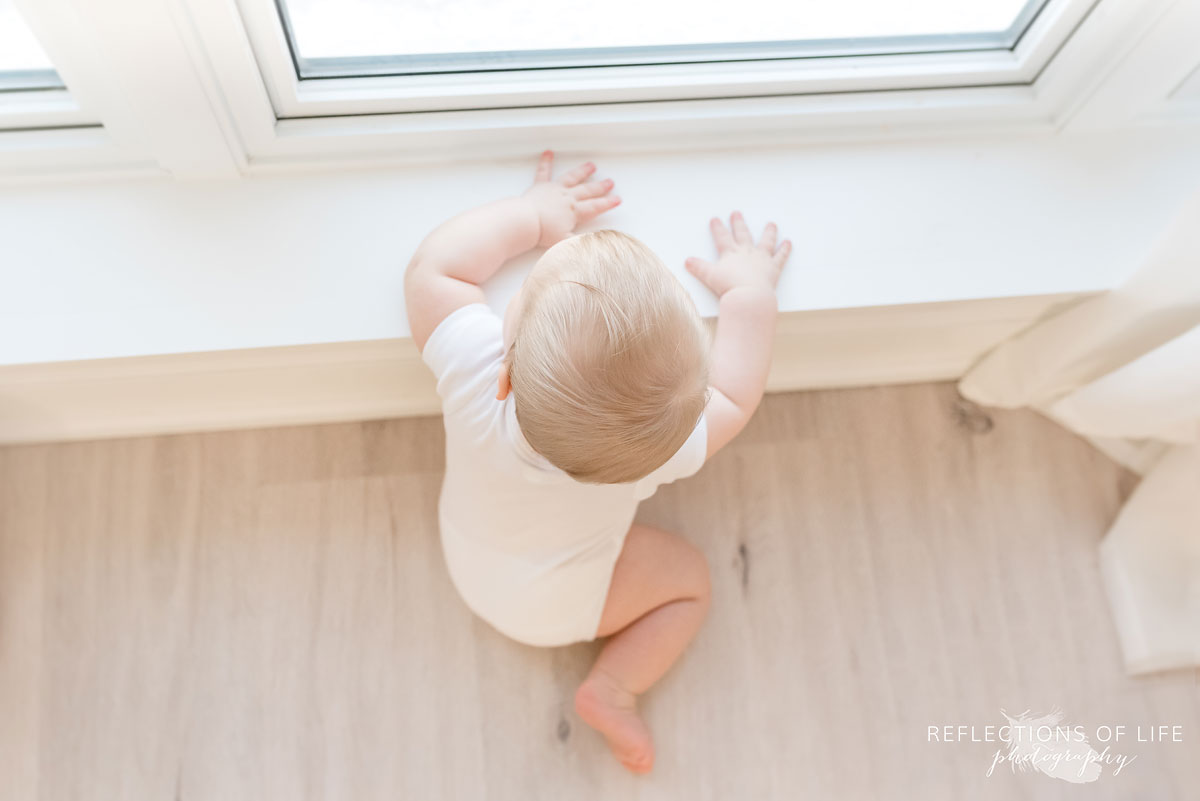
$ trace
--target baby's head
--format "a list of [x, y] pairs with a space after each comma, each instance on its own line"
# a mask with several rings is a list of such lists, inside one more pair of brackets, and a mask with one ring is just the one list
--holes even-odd
[[664, 464], [685, 442], [699, 420], [707, 400], [709, 336], [688, 293], [654, 253], [637, 239], [609, 229], [568, 238], [549, 249], [537, 262], [505, 316], [506, 370], [501, 377], [501, 394], [510, 385], [521, 430], [533, 449], [577, 480], [590, 483], [623, 483], [638, 480]]

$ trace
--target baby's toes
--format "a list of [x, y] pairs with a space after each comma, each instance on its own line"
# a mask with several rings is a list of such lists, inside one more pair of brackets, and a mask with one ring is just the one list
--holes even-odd
[[646, 743], [630, 747], [628, 744], [619, 758], [622, 764], [630, 771], [637, 774], [646, 774], [652, 770], [654, 761], [654, 752], [652, 744], [647, 737]]

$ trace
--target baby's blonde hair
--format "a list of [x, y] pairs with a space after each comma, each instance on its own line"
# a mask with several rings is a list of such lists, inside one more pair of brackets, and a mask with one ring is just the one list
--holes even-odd
[[617, 231], [603, 230], [563, 241], [546, 253], [538, 281], [527, 288], [506, 360], [519, 426], [531, 446], [553, 464], [581, 482], [610, 484], [637, 481], [665, 463], [691, 435], [707, 403], [709, 335], [689, 294], [653, 252], [637, 239]]

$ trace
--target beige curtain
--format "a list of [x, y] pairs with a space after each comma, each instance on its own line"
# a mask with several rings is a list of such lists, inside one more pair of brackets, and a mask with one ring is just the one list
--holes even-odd
[[1137, 673], [1200, 665], [1200, 192], [1179, 213], [1135, 277], [1118, 290], [1089, 299], [1039, 323], [993, 350], [961, 380], [960, 392], [980, 404], [1007, 407], [1031, 406], [1082, 435], [1144, 477], [1102, 542], [1099, 550], [1104, 580], [1128, 670]]

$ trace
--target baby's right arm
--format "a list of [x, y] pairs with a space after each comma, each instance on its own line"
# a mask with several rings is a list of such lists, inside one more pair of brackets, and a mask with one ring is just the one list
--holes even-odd
[[776, 250], [777, 228], [769, 222], [757, 246], [740, 212], [733, 212], [730, 229], [717, 217], [711, 221], [712, 234], [718, 251], [716, 263], [694, 258], [687, 259], [686, 268], [719, 297], [718, 327], [713, 345], [710, 372], [711, 396], [706, 411], [708, 433], [707, 454], [708, 458], [735, 437], [747, 423], [760, 402], [765, 389], [775, 331], [777, 308], [775, 290], [780, 273], [791, 251], [791, 243], [785, 239]]
[[422, 241], [405, 272], [405, 295], [409, 324], [414, 342], [420, 351], [438, 324], [457, 308], [485, 300], [479, 285], [495, 273], [505, 261], [535, 247], [548, 247], [569, 236], [576, 227], [617, 206], [621, 200], [611, 193], [613, 181], [587, 181], [596, 169], [590, 161], [574, 168], [552, 180], [553, 153], [547, 149], [539, 160], [534, 183], [522, 195], [496, 201], [460, 214], [441, 224]]

